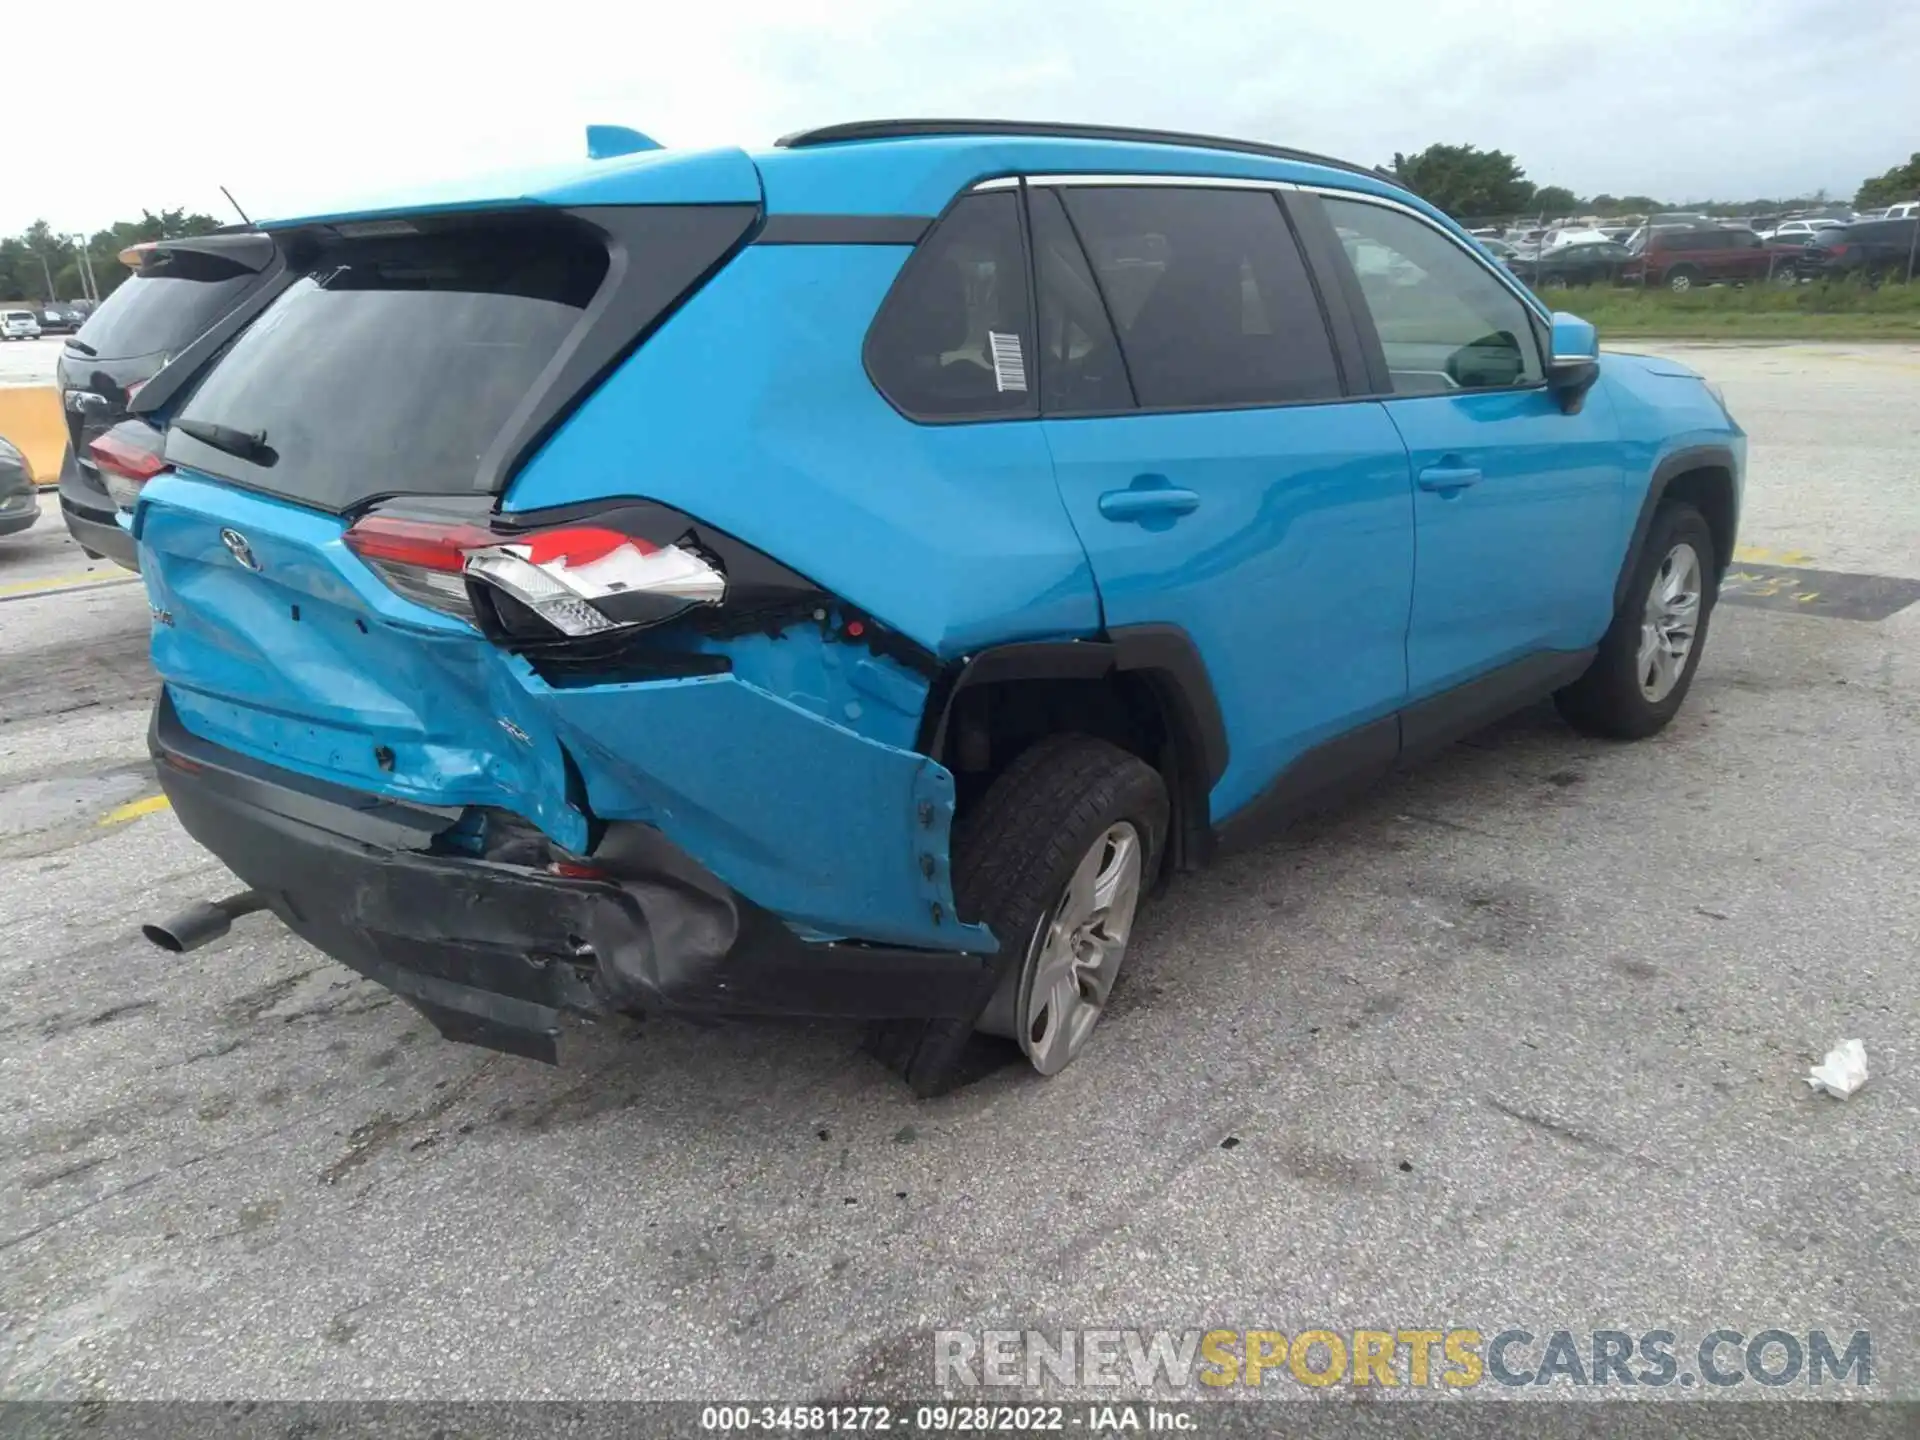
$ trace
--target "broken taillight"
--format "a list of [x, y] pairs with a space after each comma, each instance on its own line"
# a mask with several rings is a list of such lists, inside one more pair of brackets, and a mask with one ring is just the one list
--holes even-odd
[[728, 591], [725, 574], [705, 556], [676, 544], [660, 544], [615, 530], [591, 525], [569, 525], [505, 534], [470, 523], [411, 518], [375, 512], [353, 524], [344, 541], [393, 589], [423, 605], [471, 621], [476, 618], [469, 586], [485, 587], [516, 602], [564, 637], [586, 637], [658, 624], [696, 606], [722, 604]]

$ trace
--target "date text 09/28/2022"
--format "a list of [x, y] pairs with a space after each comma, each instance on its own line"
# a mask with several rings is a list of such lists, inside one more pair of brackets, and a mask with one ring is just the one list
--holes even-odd
[[1103, 1404], [1072, 1406], [1053, 1404], [994, 1405], [961, 1403], [894, 1407], [890, 1405], [721, 1405], [702, 1407], [701, 1429], [722, 1432], [797, 1432], [801, 1433], [904, 1432], [958, 1434], [1063, 1432], [1070, 1429], [1099, 1435], [1126, 1432], [1179, 1433], [1196, 1431], [1199, 1422], [1193, 1408], [1150, 1404]]

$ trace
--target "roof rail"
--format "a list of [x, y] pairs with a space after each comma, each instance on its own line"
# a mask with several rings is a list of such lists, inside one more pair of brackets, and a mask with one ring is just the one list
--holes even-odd
[[790, 133], [775, 141], [777, 148], [802, 148], [851, 141], [947, 136], [1026, 136], [1158, 144], [1244, 153], [1324, 166], [1377, 178], [1394, 179], [1381, 170], [1307, 151], [1253, 141], [1185, 132], [1119, 126], [1027, 121], [1005, 121], [974, 119], [898, 119], [846, 123]]

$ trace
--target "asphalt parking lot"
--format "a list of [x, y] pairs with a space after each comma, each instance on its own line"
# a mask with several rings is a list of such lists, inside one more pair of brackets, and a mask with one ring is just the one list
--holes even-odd
[[[559, 1070], [446, 1044], [406, 1007], [255, 915], [206, 950], [169, 958], [139, 940], [139, 921], [229, 889], [225, 873], [148, 797], [144, 594], [70, 544], [56, 514], [0, 551], [0, 1394], [16, 1397], [820, 1397], [927, 1393], [935, 1327], [1433, 1327], [1873, 1332], [1875, 1392], [1920, 1397], [1920, 845], [1920, 603], [1873, 621], [1829, 607], [1802, 571], [1920, 581], [1920, 347], [1672, 347], [1719, 382], [1754, 439], [1739, 596], [1719, 609], [1691, 701], [1668, 733], [1635, 747], [1578, 738], [1546, 707], [1516, 718], [1282, 842], [1180, 882], [1145, 918], [1100, 1041], [1054, 1082], [1009, 1069], [925, 1104], [860, 1055], [852, 1026], [582, 1025]], [[1849, 1103], [1812, 1094], [1801, 1077], [1831, 1044], [1862, 1038], [1873, 1078]]]

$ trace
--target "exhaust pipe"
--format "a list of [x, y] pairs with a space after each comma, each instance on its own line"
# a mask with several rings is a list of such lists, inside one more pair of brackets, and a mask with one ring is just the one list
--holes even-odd
[[267, 907], [266, 897], [258, 890], [248, 890], [214, 902], [203, 902], [187, 907], [160, 923], [143, 924], [141, 933], [152, 944], [171, 953], [183, 953], [204, 945], [228, 933], [233, 920]]

